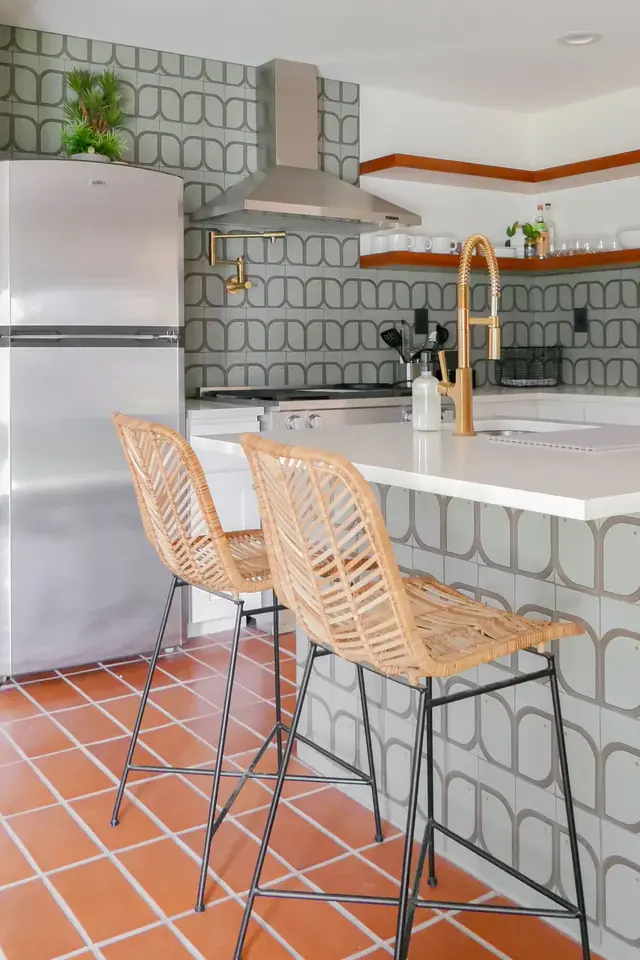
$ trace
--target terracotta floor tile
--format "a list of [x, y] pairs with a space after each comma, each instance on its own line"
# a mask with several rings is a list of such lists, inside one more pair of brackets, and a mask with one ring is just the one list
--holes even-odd
[[109, 860], [103, 859], [52, 874], [51, 881], [94, 942], [111, 938], [153, 923], [157, 918], [155, 914], [121, 873]]
[[[176, 776], [169, 775], [154, 778], [133, 786], [131, 792], [163, 822], [169, 830], [177, 832], [199, 826], [207, 822], [209, 802]], [[203, 779], [207, 789], [211, 782], [208, 777]], [[126, 802], [126, 796], [123, 805], [123, 814]]]
[[113, 785], [111, 779], [104, 774], [93, 761], [78, 749], [74, 749], [37, 759], [34, 763], [65, 800], [71, 799], [106, 789]]
[[272, 696], [275, 688], [275, 681], [274, 674], [267, 668], [240, 654], [236, 666], [236, 670], [234, 681], [253, 693], [262, 697]]
[[[440, 920], [432, 925], [412, 934], [409, 952], [409, 960], [422, 960], [426, 957], [450, 957], [456, 960], [495, 960], [495, 954], [445, 920]], [[527, 952], [526, 957], [535, 957], [539, 960], [541, 954]], [[555, 954], [547, 955], [554, 960], [560, 960]]]
[[55, 670], [36, 672], [18, 675], [16, 679], [20, 684], [25, 684], [47, 679], [54, 679], [57, 675]]
[[[245, 833], [232, 821], [224, 821], [214, 836], [209, 864], [210, 869], [235, 892], [241, 893], [248, 889], [250, 885], [259, 851], [259, 844]], [[268, 854], [263, 873], [263, 882], [276, 879], [287, 874], [289, 870], [274, 857]], [[198, 856], [202, 856], [204, 841], [204, 829], [181, 835], [182, 839]], [[211, 878], [207, 887], [206, 903], [219, 898], [225, 891]]]
[[[132, 732], [140, 705], [140, 698], [136, 693], [132, 695], [102, 702], [101, 709], [105, 710], [118, 721], [126, 726], [128, 730]], [[148, 701], [141, 726], [142, 731], [171, 723], [171, 718], [162, 713], [154, 707], [152, 703]]]
[[[276, 852], [295, 868], [302, 870], [342, 855], [346, 852], [344, 847], [338, 844], [317, 828], [282, 804], [278, 810], [274, 827], [270, 842], [270, 849]], [[242, 815], [238, 820], [257, 837], [262, 839], [267, 810]]]
[[[319, 789], [323, 785], [312, 781], [294, 781], [290, 780], [285, 782], [283, 790], [283, 798], [290, 799]], [[277, 755], [275, 746], [270, 746], [257, 766], [256, 770], [261, 773], [275, 773], [277, 769]], [[304, 776], [308, 774], [313, 776], [313, 771], [296, 759], [291, 759], [288, 770], [289, 775], [297, 775]], [[243, 769], [247, 768], [254, 758], [254, 751], [233, 756], [233, 764]], [[272, 791], [274, 780], [264, 780], [265, 785]]]
[[[228, 723], [225, 747], [225, 758], [249, 751], [255, 753], [262, 744], [262, 738], [231, 718]], [[218, 746], [222, 714], [220, 712], [215, 715], [186, 722], [187, 727], [214, 747]]]
[[120, 810], [119, 823], [117, 827], [111, 827], [110, 822], [116, 796], [116, 789], [97, 794], [71, 802], [71, 806], [108, 849], [117, 850], [154, 839], [162, 835], [162, 830], [125, 794]]
[[[273, 644], [271, 638], [247, 637], [240, 642], [240, 652], [242, 656], [250, 659], [257, 663], [266, 664], [272, 664], [274, 659], [273, 650]], [[287, 655], [287, 651], [282, 651]]]
[[175, 680], [186, 681], [195, 680], [204, 677], [215, 675], [217, 671], [209, 665], [191, 657], [188, 653], [184, 652], [161, 658], [157, 667], [167, 675]]
[[284, 680], [288, 680], [292, 685], [295, 685], [297, 677], [297, 664], [294, 658], [281, 659], [280, 674]]
[[295, 632], [289, 632], [280, 634], [280, 646], [294, 656], [296, 655], [296, 636]]
[[56, 711], [78, 706], [86, 705], [88, 701], [84, 696], [62, 678], [55, 679], [29, 685], [27, 689], [30, 696], [34, 698], [43, 709], [50, 713]]
[[99, 709], [93, 706], [87, 706], [66, 711], [62, 711], [56, 714], [56, 721], [62, 725], [79, 743], [88, 744], [123, 736], [123, 731]]
[[41, 713], [39, 707], [33, 703], [24, 695], [20, 689], [11, 684], [7, 684], [0, 688], [0, 725], [15, 719], [20, 719], [37, 715]]
[[[200, 867], [173, 839], [167, 838], [144, 846], [120, 853], [118, 858], [145, 889], [168, 916], [186, 912], [194, 907], [198, 887]], [[228, 895], [219, 888], [208, 892], [208, 900], [224, 898]]]
[[[127, 684], [139, 691], [142, 691], [145, 685], [150, 664], [146, 661], [137, 661], [125, 664], [117, 665], [110, 668], [113, 673]], [[165, 673], [156, 670], [152, 684], [152, 689], [156, 689], [172, 685], [176, 682]]]
[[210, 715], [219, 709], [199, 696], [194, 691], [182, 686], [176, 686], [153, 692], [151, 701], [177, 719], [182, 721]]
[[[399, 897], [399, 885], [386, 878], [373, 868], [353, 855], [328, 865], [304, 872], [307, 878], [324, 892], [337, 892], [367, 896], [380, 896]], [[391, 906], [344, 904], [345, 909], [355, 916], [379, 937], [384, 940], [395, 936], [397, 919], [397, 907]], [[421, 910], [420, 919], [422, 923], [429, 918], [429, 913]]]
[[258, 702], [244, 707], [238, 717], [244, 725], [248, 726], [262, 738], [267, 736], [272, 730], [276, 721], [275, 705], [266, 701]]
[[[97, 702], [123, 696], [130, 692], [129, 687], [109, 671], [101, 669], [68, 676], [67, 681], [77, 687], [92, 700]], [[114, 671], [122, 668], [115, 667]]]
[[[257, 898], [254, 910], [299, 953], [307, 960], [342, 960], [373, 945], [371, 938], [352, 923], [328, 903], [294, 900], [281, 900]], [[297, 880], [290, 879], [282, 882], [284, 889], [309, 889]]]
[[[457, 918], [461, 924], [473, 931], [488, 943], [505, 953], [513, 960], [537, 960], [543, 956], [554, 960], [580, 960], [582, 952], [578, 944], [566, 938], [540, 919], [536, 918], [485, 914], [460, 914]], [[497, 898], [489, 903], [508, 903], [502, 898]], [[592, 954], [593, 960], [597, 960], [596, 954]]]
[[[122, 774], [130, 741], [129, 735], [121, 738], [87, 746], [88, 751], [100, 761], [119, 781]], [[136, 747], [133, 759], [134, 763], [149, 765], [157, 765], [162, 762], [147, 750], [139, 741]], [[133, 771], [129, 773], [128, 784], [134, 783], [140, 780], [149, 778], [154, 775], [144, 771], [140, 772]]]
[[45, 714], [12, 722], [5, 727], [5, 732], [28, 757], [37, 757], [69, 749], [72, 745], [70, 739]]
[[[349, 846], [355, 849], [371, 844], [375, 841], [375, 829], [373, 813], [335, 788], [330, 788], [314, 793], [292, 800], [293, 806], [302, 811]], [[383, 827], [383, 834], [398, 833], [393, 826], [386, 823]], [[362, 790], [365, 795], [369, 792], [369, 787], [363, 785]]]
[[26, 879], [34, 875], [34, 871], [8, 832], [0, 824], [0, 887]]
[[[175, 922], [176, 926], [205, 957], [217, 960], [232, 960], [242, 916], [242, 907], [234, 901], [227, 900], [211, 906], [202, 914], [193, 914]], [[243, 953], [243, 960], [291, 960], [291, 954], [255, 921], [251, 921]], [[305, 960], [308, 955], [304, 953]]]
[[[221, 675], [212, 675], [212, 676], [191, 682], [189, 686], [206, 699], [221, 709], [224, 702], [226, 683], [226, 677]], [[232, 712], [241, 709], [246, 705], [258, 702], [261, 698], [238, 683], [235, 683], [232, 699]]]
[[[272, 793], [261, 781], [247, 780], [233, 803], [232, 811], [235, 815], [261, 808], [270, 804]], [[218, 809], [222, 808], [237, 785], [237, 779], [228, 777], [221, 779], [218, 797]], [[201, 781], [198, 785], [196, 778], [189, 778], [201, 788], [205, 785]]]
[[230, 658], [230, 644], [223, 645], [207, 646], [192, 648], [188, 649], [191, 657], [207, 665], [221, 674], [226, 675], [228, 669]]
[[35, 880], [31, 882], [0, 890], [0, 949], [8, 960], [49, 960], [79, 949], [85, 945], [82, 939], [41, 881]]
[[22, 762], [3, 767], [0, 776], [0, 815], [8, 816], [56, 803], [56, 799], [32, 768], [25, 762]]
[[3, 734], [0, 728], [0, 766], [17, 762], [23, 758], [21, 756], [15, 748]]
[[[147, 731], [141, 735], [141, 742], [161, 757], [166, 764], [177, 766], [194, 766], [215, 763], [216, 751], [210, 744], [203, 742], [187, 730], [177, 725], [173, 725], [152, 731]], [[216, 723], [216, 717], [209, 717], [199, 721], [205, 724]]]
[[172, 932], [169, 927], [163, 926], [133, 936], [101, 948], [101, 952], [106, 960], [191, 960], [192, 955]]
[[99, 848], [61, 805], [58, 805], [13, 817], [10, 822], [13, 829], [38, 865], [41, 871], [45, 872], [100, 855]]
[[[421, 887], [421, 895], [426, 899], [454, 900], [464, 902], [468, 902], [488, 892], [489, 888], [442, 857], [437, 857], [436, 870], [439, 885], [434, 889], [429, 888], [424, 878]], [[398, 837], [361, 852], [365, 858], [375, 863], [386, 872], [399, 881], [401, 872], [404, 839]], [[416, 859], [419, 853], [419, 844], [415, 843], [412, 867], [416, 865]]]

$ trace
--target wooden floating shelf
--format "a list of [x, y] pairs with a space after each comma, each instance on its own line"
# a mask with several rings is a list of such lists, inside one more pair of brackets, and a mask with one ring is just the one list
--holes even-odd
[[[498, 258], [498, 264], [501, 272], [534, 273], [581, 272], [587, 270], [608, 269], [627, 266], [640, 266], [640, 249], [626, 249], [599, 253], [555, 257], [544, 259]], [[459, 256], [447, 254], [415, 253], [408, 251], [395, 251], [361, 256], [360, 261], [360, 268], [414, 268], [418, 269], [433, 268], [458, 270]], [[482, 256], [472, 258], [472, 268], [486, 270], [486, 262]]]
[[395, 179], [508, 191], [531, 194], [545, 190], [554, 190], [640, 176], [640, 149], [537, 170], [529, 170], [476, 163], [395, 153], [360, 163], [360, 176], [371, 175]]

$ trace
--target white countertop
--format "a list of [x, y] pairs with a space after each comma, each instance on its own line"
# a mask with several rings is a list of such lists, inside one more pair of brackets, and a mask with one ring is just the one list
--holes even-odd
[[[340, 454], [351, 460], [368, 481], [579, 520], [601, 519], [618, 515], [640, 513], [640, 449], [587, 453], [495, 443], [480, 435], [474, 438], [459, 438], [452, 435], [451, 428], [432, 434], [414, 432], [410, 424], [386, 423], [310, 430], [269, 432], [262, 435], [280, 442], [321, 449]], [[243, 456], [238, 436], [230, 435], [198, 439], [198, 446], [207, 451]]]

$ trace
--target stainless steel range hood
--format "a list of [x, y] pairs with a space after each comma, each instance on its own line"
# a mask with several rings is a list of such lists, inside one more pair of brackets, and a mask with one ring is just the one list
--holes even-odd
[[191, 221], [211, 223], [224, 219], [227, 224], [261, 227], [278, 224], [290, 229], [317, 230], [323, 220], [333, 232], [352, 233], [398, 224], [403, 226], [420, 225], [421, 218], [410, 211], [372, 195], [320, 169], [318, 159], [318, 113], [317, 68], [312, 65], [282, 60], [274, 60], [258, 68], [258, 172], [232, 187], [191, 214]]

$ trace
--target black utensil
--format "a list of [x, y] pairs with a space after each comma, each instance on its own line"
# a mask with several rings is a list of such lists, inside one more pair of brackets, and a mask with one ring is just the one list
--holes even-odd
[[403, 352], [403, 340], [401, 334], [394, 328], [389, 328], [381, 332], [381, 339], [389, 346], [395, 349], [404, 361], [406, 362]]
[[437, 324], [433, 331], [429, 335], [424, 345], [417, 350], [411, 357], [412, 362], [418, 361], [422, 352], [435, 352], [448, 340], [449, 334], [448, 330], [439, 324]]

